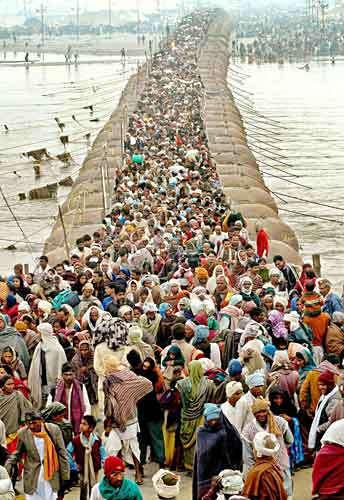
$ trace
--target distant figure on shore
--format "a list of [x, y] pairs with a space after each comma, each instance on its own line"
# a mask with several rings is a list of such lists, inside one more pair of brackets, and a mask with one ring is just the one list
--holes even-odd
[[126, 53], [125, 48], [122, 48], [120, 52], [121, 56], [121, 62], [124, 63], [125, 63], [126, 57]]
[[331, 58], [331, 64], [335, 64], [335, 58], [333, 55]]
[[26, 52], [25, 57], [25, 62], [28, 63], [29, 63], [29, 52]]
[[74, 53], [74, 63], [76, 67], [78, 65], [78, 61], [79, 55], [77, 51]]

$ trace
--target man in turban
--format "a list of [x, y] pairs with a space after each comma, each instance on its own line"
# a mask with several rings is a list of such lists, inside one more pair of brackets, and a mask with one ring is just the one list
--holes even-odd
[[201, 500], [203, 496], [209, 489], [211, 485], [212, 478], [225, 469], [240, 470], [242, 465], [242, 444], [241, 439], [237, 430], [223, 415], [219, 406], [212, 403], [206, 403], [204, 406], [203, 415], [205, 420], [204, 424], [198, 431], [196, 441], [196, 449], [193, 474], [193, 500]]
[[136, 483], [124, 477], [125, 468], [125, 464], [118, 456], [108, 456], [104, 463], [104, 477], [99, 483], [95, 484], [91, 492], [90, 500], [143, 500], [143, 497], [139, 488]]
[[286, 420], [279, 416], [274, 416], [270, 410], [270, 403], [266, 400], [262, 398], [258, 398], [253, 402], [251, 410], [254, 416], [254, 420], [246, 425], [242, 432], [242, 436], [244, 449], [244, 459], [245, 469], [247, 470], [254, 465], [254, 450], [253, 445], [256, 434], [263, 431], [268, 432], [276, 437], [279, 444], [279, 448], [276, 456], [276, 460], [283, 472], [284, 481], [284, 485], [289, 497], [292, 495], [292, 486], [289, 457], [287, 448], [293, 443], [293, 435]]
[[283, 477], [282, 472], [276, 460], [276, 457], [280, 449], [279, 443], [275, 435], [267, 432], [261, 431], [256, 434], [253, 441], [256, 459], [254, 464], [247, 474], [244, 488], [242, 493], [248, 498], [255, 500], [270, 499], [287, 500], [287, 494], [283, 484]]
[[249, 389], [249, 390], [244, 396], [240, 398], [236, 405], [237, 415], [237, 427], [240, 433], [246, 425], [254, 419], [254, 416], [251, 409], [253, 403], [255, 402], [256, 398], [264, 396], [264, 390], [266, 381], [263, 372], [257, 371], [246, 377], [246, 383]]
[[236, 381], [231, 381], [226, 384], [226, 393], [227, 401], [221, 405], [222, 412], [228, 421], [238, 430], [238, 415], [237, 404], [240, 399], [243, 395], [243, 387], [241, 383]]

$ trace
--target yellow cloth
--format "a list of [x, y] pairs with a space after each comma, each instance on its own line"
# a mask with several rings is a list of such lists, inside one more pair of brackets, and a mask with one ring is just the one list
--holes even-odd
[[5, 301], [8, 295], [9, 291], [9, 289], [6, 283], [4, 282], [0, 282], [0, 299], [3, 301]]
[[48, 481], [52, 479], [54, 475], [59, 469], [59, 465], [57, 453], [54, 445], [47, 433], [47, 432], [42, 431], [37, 433], [33, 432], [33, 436], [44, 439], [44, 479]]

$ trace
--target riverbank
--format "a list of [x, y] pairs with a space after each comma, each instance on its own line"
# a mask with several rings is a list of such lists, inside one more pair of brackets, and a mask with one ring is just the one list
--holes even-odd
[[160, 38], [160, 34], [152, 33], [145, 34], [145, 43], [139, 42], [136, 35], [129, 33], [114, 33], [111, 37], [107, 36], [92, 36], [86, 35], [80, 36], [79, 41], [75, 37], [67, 36], [63, 36], [56, 38], [46, 39], [43, 46], [40, 37], [36, 37], [29, 39], [20, 39], [15, 43], [12, 41], [6, 43], [6, 48], [2, 48], [2, 52], [28, 52], [32, 54], [46, 54], [50, 53], [65, 54], [69, 46], [71, 48], [72, 60], [76, 51], [79, 56], [90, 54], [98, 56], [106, 56], [113, 55], [120, 56], [121, 49], [124, 48], [128, 57], [142, 57], [149, 48], [149, 40], [152, 40], [152, 48], [156, 49]]

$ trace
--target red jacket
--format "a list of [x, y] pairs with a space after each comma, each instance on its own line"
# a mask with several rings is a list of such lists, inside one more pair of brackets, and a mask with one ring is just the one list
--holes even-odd
[[[79, 467], [79, 471], [82, 473], [84, 472], [85, 454], [85, 448], [82, 444], [80, 439], [80, 435], [79, 435], [72, 439], [74, 450], [73, 454], [75, 461]], [[100, 449], [102, 444], [99, 438], [93, 443], [92, 449], [91, 456], [92, 454], [93, 466], [96, 474], [101, 468], [101, 453]]]
[[264, 250], [265, 252], [265, 256], [268, 257], [269, 253], [269, 238], [268, 234], [264, 229], [260, 229], [257, 234], [256, 238], [257, 250], [257, 254], [260, 259], [264, 254]]

